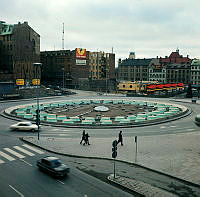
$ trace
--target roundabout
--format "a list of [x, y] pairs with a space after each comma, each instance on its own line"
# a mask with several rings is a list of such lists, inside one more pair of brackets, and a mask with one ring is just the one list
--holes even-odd
[[[66, 127], [95, 128], [113, 128], [111, 127], [119, 128], [123, 128], [141, 126], [156, 124], [165, 122], [180, 118], [188, 114], [190, 110], [186, 107], [178, 104], [174, 104], [161, 102], [146, 101], [142, 100], [124, 99], [75, 99], [73, 100], [64, 100], [57, 102], [48, 102], [40, 103], [39, 107], [40, 111], [40, 123]], [[36, 116], [37, 104], [27, 104], [25, 105], [21, 105], [9, 108], [4, 111], [5, 114], [11, 116], [15, 118], [28, 120], [32, 121], [36, 121]]]

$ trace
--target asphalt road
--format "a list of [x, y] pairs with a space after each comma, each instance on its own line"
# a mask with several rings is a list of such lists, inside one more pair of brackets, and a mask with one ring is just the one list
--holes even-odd
[[[132, 195], [102, 181], [77, 170], [77, 168], [101, 179], [103, 179], [110, 173], [112, 173], [112, 164], [106, 164], [110, 167], [105, 167], [106, 165], [101, 163], [102, 161], [91, 161], [61, 157], [64, 161], [70, 165], [71, 169], [69, 176], [62, 180], [55, 179], [39, 171], [35, 165], [37, 159], [50, 153], [45, 153], [41, 155], [37, 154], [32, 156], [28, 155], [24, 158], [20, 159], [15, 157], [15, 160], [0, 164], [0, 195], [1, 197], [18, 196], [82, 196], [86, 197], [95, 196], [132, 196]], [[194, 104], [188, 104], [186, 103], [182, 105], [190, 106], [193, 112], [190, 116], [174, 121], [157, 125], [142, 127], [129, 128], [123, 129], [124, 136], [156, 135], [198, 131], [199, 127], [196, 126], [193, 121], [196, 114], [200, 113], [200, 109]], [[13, 150], [13, 147], [23, 147], [23, 144], [18, 137], [23, 136], [37, 135], [37, 133], [17, 132], [12, 132], [8, 130], [9, 125], [16, 122], [15, 120], [11, 120], [0, 116], [0, 153], [5, 152], [5, 148], [9, 148]], [[79, 137], [83, 129], [75, 128], [63, 128], [47, 126], [43, 126], [40, 135], [44, 136], [65, 138], [70, 137]], [[98, 137], [117, 136], [119, 129], [87, 129], [91, 136]], [[12, 102], [0, 103], [0, 109], [1, 111], [8, 107], [20, 104], [31, 103], [34, 101], [20, 101], [18, 102]], [[121, 169], [121, 173], [128, 173], [128, 168], [122, 165]], [[74, 96], [68, 97], [67, 99], [78, 98], [75, 94]], [[166, 189], [164, 183], [159, 187]], [[88, 98], [89, 95], [85, 94], [82, 98]], [[142, 173], [138, 173], [138, 177], [140, 178]], [[63, 96], [62, 98], [57, 98], [57, 100], [63, 100]], [[48, 99], [43, 99], [43, 101], [51, 101]], [[149, 179], [149, 183], [153, 180]], [[155, 180], [160, 178], [155, 177]], [[0, 158], [0, 163], [1, 163], [1, 156]]]
[[71, 171], [68, 176], [63, 179], [57, 179], [53, 177], [38, 170], [36, 166], [36, 160], [48, 154], [44, 154], [42, 155], [28, 156], [22, 159], [18, 159], [11, 161], [5, 163], [0, 165], [0, 172], [1, 176], [0, 183], [0, 196], [2, 197], [29, 196], [27, 197], [44, 196], [53, 197], [57, 196], [61, 197], [68, 196], [72, 197], [101, 196], [133, 196], [117, 188], [103, 182], [76, 169], [71, 166]]

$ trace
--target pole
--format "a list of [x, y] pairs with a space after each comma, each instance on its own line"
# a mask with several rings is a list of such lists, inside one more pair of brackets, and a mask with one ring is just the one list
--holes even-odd
[[136, 164], [137, 162], [137, 141], [136, 143], [136, 150], [135, 159]]
[[115, 163], [115, 157], [114, 159], [114, 180], [116, 178], [116, 174]]
[[136, 149], [135, 156], [135, 163], [137, 163], [137, 136], [135, 136]]
[[38, 75], [37, 78], [37, 120], [38, 132], [38, 141], [40, 136], [39, 135], [40, 134], [39, 131], [39, 122], [40, 118], [39, 113], [39, 78], [38, 80], [39, 76], [38, 71], [37, 74]]
[[64, 73], [64, 67], [63, 70], [63, 92], [64, 90], [64, 85], [65, 87], [64, 78], [65, 78]]
[[37, 105], [36, 116], [36, 124], [38, 127], [38, 141], [40, 137], [39, 135], [40, 135], [39, 127], [40, 123], [40, 117], [39, 102], [40, 86], [40, 77], [41, 79], [40, 74], [40, 72], [39, 72], [42, 65], [41, 63], [33, 63], [33, 66], [36, 66], [36, 77], [35, 75], [36, 79], [36, 81], [37, 85], [36, 83], [37, 87], [36, 85], [37, 91], [37, 99], [36, 97], [37, 101]]

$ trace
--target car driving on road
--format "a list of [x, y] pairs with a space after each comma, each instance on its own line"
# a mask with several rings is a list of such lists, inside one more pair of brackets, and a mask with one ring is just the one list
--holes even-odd
[[70, 168], [64, 164], [63, 164], [59, 158], [51, 156], [46, 156], [48, 157], [45, 157], [37, 161], [37, 165], [39, 168], [39, 169], [44, 171], [54, 176], [59, 177], [63, 177], [67, 175], [70, 171]]
[[33, 131], [38, 131], [38, 126], [35, 124], [30, 123], [32, 122], [18, 122], [18, 123], [11, 125], [10, 128], [12, 130], [27, 131], [32, 131], [35, 132]]

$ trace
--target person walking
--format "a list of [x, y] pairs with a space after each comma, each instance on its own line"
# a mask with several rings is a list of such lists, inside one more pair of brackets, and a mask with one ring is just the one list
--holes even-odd
[[85, 135], [85, 130], [83, 130], [82, 137], [82, 138], [80, 142], [81, 145], [84, 140], [84, 145], [86, 143], [85, 139], [86, 133]]
[[116, 143], [121, 143], [121, 146], [123, 146], [123, 140], [122, 131], [120, 131], [119, 134], [118, 138], [118, 142]]
[[89, 137], [90, 137], [88, 133], [86, 133], [85, 136], [85, 144], [90, 145], [89, 141]]

